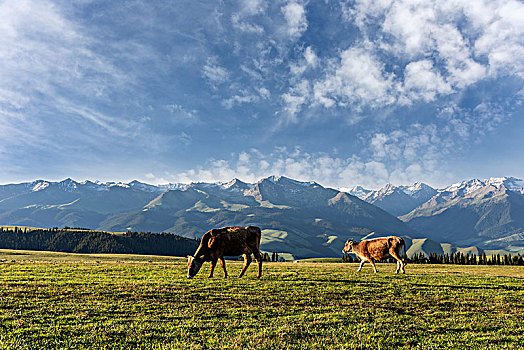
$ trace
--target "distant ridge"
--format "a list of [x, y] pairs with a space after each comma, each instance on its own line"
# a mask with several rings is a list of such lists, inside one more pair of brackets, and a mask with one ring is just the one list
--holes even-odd
[[298, 257], [329, 257], [340, 256], [343, 245], [348, 236], [359, 237], [373, 231], [389, 234], [415, 234], [413, 230], [397, 218], [377, 207], [348, 194], [334, 189], [326, 188], [314, 182], [303, 182], [280, 176], [272, 176], [250, 184], [237, 179], [224, 183], [195, 183], [184, 185], [153, 186], [134, 181], [129, 183], [100, 183], [88, 181], [82, 183], [67, 179], [58, 183], [43, 181], [36, 183], [0, 186], [0, 224], [48, 227], [86, 227], [107, 231], [132, 231], [171, 232], [191, 238], [197, 238], [211, 228], [232, 225], [257, 225], [263, 229], [262, 250], [286, 252]]
[[434, 189], [418, 182], [412, 186], [400, 186], [388, 185], [377, 191], [366, 190], [361, 187], [351, 189], [348, 193], [353, 193], [362, 199], [374, 204], [397, 216], [422, 235], [440, 242], [447, 242], [463, 246], [477, 245], [487, 249], [503, 249], [513, 252], [524, 253], [524, 180], [512, 177], [500, 177], [483, 180], [475, 179], [462, 181], [440, 189]]
[[513, 252], [524, 252], [524, 180], [510, 177], [466, 180], [438, 190], [419, 182], [409, 186], [387, 185], [375, 192], [358, 186], [346, 192], [323, 186], [315, 182], [302, 182], [282, 176], [270, 176], [251, 184], [237, 179], [222, 183], [169, 184], [158, 186], [132, 181], [128, 183], [87, 181], [79, 182], [69, 179], [58, 182], [42, 180], [18, 184], [0, 185], [0, 224], [42, 227], [89, 227], [97, 230], [120, 231], [173, 232], [190, 238], [199, 237], [211, 227], [255, 224], [263, 229], [262, 249], [291, 253], [299, 257], [339, 256], [343, 243], [349, 236], [358, 239], [370, 233], [405, 235], [417, 239], [428, 238], [437, 242], [475, 249], [501, 249]]

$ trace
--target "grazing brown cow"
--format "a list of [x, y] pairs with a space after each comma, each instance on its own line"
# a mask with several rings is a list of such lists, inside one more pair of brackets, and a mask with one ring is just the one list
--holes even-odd
[[228, 277], [225, 264], [224, 256], [233, 256], [244, 255], [244, 265], [238, 277], [241, 278], [252, 261], [251, 254], [253, 254], [258, 263], [258, 278], [260, 278], [262, 273], [262, 260], [260, 250], [261, 231], [259, 227], [252, 226], [242, 227], [225, 227], [211, 230], [205, 233], [202, 238], [199, 246], [193, 256], [188, 256], [188, 272], [187, 277], [192, 278], [196, 275], [205, 261], [211, 261], [211, 269], [209, 277], [213, 277], [214, 268], [219, 259], [224, 272], [224, 278]]
[[369, 261], [372, 265], [375, 273], [377, 273], [374, 260], [379, 260], [387, 258], [393, 258], [397, 260], [397, 268], [395, 273], [401, 272], [405, 273], [404, 267], [406, 263], [400, 258], [400, 252], [403, 246], [405, 250], [405, 242], [401, 237], [393, 236], [377, 238], [359, 242], [349, 239], [346, 243], [342, 252], [355, 254], [361, 261], [357, 272], [359, 272], [366, 261]]

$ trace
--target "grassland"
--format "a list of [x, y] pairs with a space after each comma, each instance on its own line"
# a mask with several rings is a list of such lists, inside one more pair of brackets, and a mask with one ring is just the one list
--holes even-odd
[[[255, 279], [256, 269], [251, 266], [243, 280], [233, 277], [223, 279], [218, 267], [214, 279], [207, 279], [209, 264], [192, 280], [186, 280], [185, 260], [180, 258], [127, 255], [88, 255], [0, 250], [0, 348], [27, 349], [59, 348], [230, 349], [384, 349], [403, 348], [426, 349], [524, 348], [524, 267], [436, 265], [408, 265], [406, 275], [393, 275], [394, 264], [378, 264], [379, 273], [375, 276], [368, 265], [359, 275], [355, 272], [357, 264], [312, 263], [266, 263], [262, 280]], [[229, 271], [232, 276], [240, 271], [241, 262], [228, 262]]]

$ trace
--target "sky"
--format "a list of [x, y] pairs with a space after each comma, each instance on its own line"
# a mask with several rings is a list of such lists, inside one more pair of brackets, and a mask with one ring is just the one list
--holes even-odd
[[229, 181], [235, 177], [250, 183], [271, 175], [281, 175], [304, 181], [314, 181], [329, 187], [348, 188], [357, 185], [375, 189], [387, 184], [406, 185], [421, 181], [438, 188], [464, 179], [510, 176], [524, 178], [524, 2], [515, 0], [338, 0], [298, 1], [276, 0], [202, 1], [0, 0], [0, 184], [38, 180], [58, 181], [66, 179], [128, 182], [135, 179], [152, 184]]

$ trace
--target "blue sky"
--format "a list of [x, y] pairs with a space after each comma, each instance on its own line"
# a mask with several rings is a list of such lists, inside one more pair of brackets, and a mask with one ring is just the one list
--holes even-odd
[[372, 189], [390, 182], [399, 185], [422, 181], [438, 187], [463, 179], [502, 176], [524, 177], [524, 20], [524, 2], [512, 0], [440, 0], [266, 1], [262, 0], [220, 1], [90, 1], [2, 0], [0, 4], [0, 184], [42, 179], [59, 180], [69, 177], [79, 180], [128, 181], [135, 179], [154, 184], [170, 182], [256, 180], [269, 175], [283, 175], [335, 187], [349, 187], [359, 184]]

